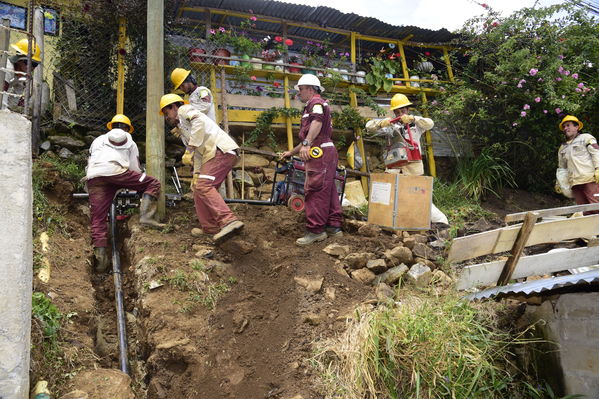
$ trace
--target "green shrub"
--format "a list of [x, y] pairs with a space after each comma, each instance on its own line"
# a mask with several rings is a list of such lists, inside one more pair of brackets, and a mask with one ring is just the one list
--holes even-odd
[[32, 317], [39, 321], [43, 334], [44, 341], [52, 346], [57, 345], [58, 336], [62, 321], [64, 316], [45, 294], [40, 292], [34, 292], [32, 298]]

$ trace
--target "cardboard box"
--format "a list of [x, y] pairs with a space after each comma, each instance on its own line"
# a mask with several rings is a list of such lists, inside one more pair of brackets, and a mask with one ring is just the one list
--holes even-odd
[[430, 230], [431, 218], [432, 190], [433, 178], [429, 176], [412, 176], [389, 173], [370, 174], [370, 195], [369, 202], [368, 223], [400, 230]]

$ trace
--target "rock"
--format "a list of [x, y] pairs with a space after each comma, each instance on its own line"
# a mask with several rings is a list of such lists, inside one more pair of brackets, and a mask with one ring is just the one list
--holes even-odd
[[90, 217], [90, 210], [89, 205], [86, 205], [80, 204], [77, 208], [80, 213], [88, 217]]
[[68, 393], [60, 397], [60, 399], [89, 399], [89, 395], [85, 392], [79, 390], [75, 390]]
[[241, 170], [234, 170], [233, 173], [233, 177], [234, 181], [240, 184], [241, 184], [242, 180], [242, 176], [243, 176], [244, 186], [246, 188], [255, 186], [254, 185], [254, 183], [251, 177], [247, 171], [244, 171], [243, 175]]
[[351, 219], [345, 219], [345, 230], [349, 232], [356, 232], [363, 226], [367, 225], [366, 221], [362, 221]]
[[97, 137], [95, 137], [91, 135], [85, 135], [83, 138], [84, 143], [85, 141], [86, 146], [90, 146], [96, 138]]
[[190, 339], [188, 338], [183, 338], [179, 339], [175, 338], [176, 339], [171, 339], [164, 342], [159, 343], [156, 347], [157, 350], [164, 349], [170, 349], [177, 346], [182, 346], [186, 345], [190, 343]]
[[73, 151], [77, 151], [86, 147], [85, 141], [80, 140], [67, 136], [49, 136], [47, 139], [54, 145], [66, 148]]
[[398, 245], [392, 249], [385, 251], [384, 256], [390, 261], [398, 263], [411, 264], [413, 259], [412, 251], [408, 248], [407, 248], [402, 245]]
[[356, 280], [361, 282], [366, 285], [372, 283], [376, 277], [376, 275], [371, 271], [365, 268], [355, 270], [351, 272], [351, 277]]
[[375, 288], [375, 294], [379, 302], [385, 302], [389, 301], [390, 298], [392, 301], [395, 295], [395, 292], [390, 286], [385, 283], [378, 283]]
[[376, 277], [374, 283], [377, 284], [383, 282], [389, 285], [395, 285], [409, 269], [405, 264], [401, 264], [401, 265], [393, 267]]
[[366, 267], [368, 261], [374, 257], [373, 253], [364, 252], [360, 253], [351, 253], [346, 256], [344, 260], [351, 269], [360, 269]]
[[66, 159], [71, 158], [74, 154], [69, 149], [65, 148], [61, 148], [58, 153], [58, 156], [61, 158]]
[[445, 287], [450, 286], [453, 282], [452, 278], [450, 277], [442, 271], [440, 270], [435, 270], [432, 272], [432, 276], [431, 280], [434, 284], [439, 285]]
[[205, 234], [202, 228], [192, 228], [191, 233], [192, 236], [196, 238], [201, 238], [205, 236], [209, 236], [209, 234]]
[[350, 247], [346, 245], [341, 245], [337, 244], [333, 243], [335, 244], [330, 244], [324, 248], [323, 249], [324, 252], [332, 256], [337, 257], [343, 257], [347, 255], [350, 251]]
[[427, 259], [419, 257], [415, 257], [414, 259], [414, 263], [422, 263], [427, 266], [433, 270], [437, 268], [437, 265], [433, 262]]
[[367, 237], [374, 237], [378, 236], [381, 232], [381, 228], [375, 225], [371, 224], [366, 224], [358, 228], [358, 234]]
[[429, 245], [429, 246], [436, 249], [443, 249], [446, 247], [447, 243], [447, 241], [443, 239], [438, 239], [427, 244]]
[[321, 290], [324, 279], [323, 277], [316, 278], [300, 277], [297, 276], [293, 278], [297, 284], [303, 287], [307, 290], [312, 293], [316, 293]]
[[422, 287], [428, 285], [432, 277], [431, 269], [427, 266], [421, 263], [415, 263], [410, 269], [407, 273], [407, 277], [408, 281], [417, 286]]
[[236, 253], [245, 254], [249, 254], [255, 249], [256, 245], [250, 242], [240, 239], [232, 239], [227, 242], [227, 245], [232, 252]]
[[98, 131], [90, 131], [86, 133], [90, 135], [92, 136], [97, 137], [98, 137], [105, 133], [106, 132]]
[[51, 148], [51, 144], [50, 141], [46, 140], [40, 144], [40, 149], [41, 149], [45, 151], [49, 150]]
[[75, 389], [86, 393], [88, 399], [103, 399], [107, 398], [116, 399], [133, 399], [134, 395], [130, 387], [131, 380], [129, 376], [119, 370], [111, 369], [96, 369], [94, 370], [84, 371], [74, 377], [73, 382], [73, 386]]
[[232, 271], [232, 265], [230, 264], [215, 260], [206, 261], [206, 271], [214, 271], [218, 277], [223, 278], [228, 277], [233, 274]]
[[267, 167], [270, 163], [270, 161], [264, 157], [259, 155], [246, 153], [242, 155], [244, 156], [240, 156], [238, 161], [234, 168], [237, 169], [242, 167], [242, 159], [246, 169], [261, 167]]
[[336, 292], [335, 288], [331, 287], [327, 287], [326, 289], [325, 287], [325, 297], [331, 301], [335, 301], [336, 297]]
[[387, 266], [385, 260], [383, 259], [376, 259], [372, 260], [369, 260], [366, 265], [366, 267], [374, 273], [379, 274], [387, 270]]
[[214, 255], [213, 251], [211, 249], [207, 248], [202, 248], [204, 249], [199, 249], [199, 250], [195, 252], [194, 256], [198, 258], [200, 258], [211, 259]]
[[336, 272], [342, 276], [347, 277], [348, 277], [348, 274], [344, 268], [340, 263], [336, 263], [333, 267]]
[[416, 241], [414, 237], [408, 237], [403, 239], [403, 243], [405, 247], [409, 248], [410, 250], [414, 248], [414, 246], [416, 243]]
[[432, 249], [428, 245], [421, 243], [416, 243], [412, 251], [414, 256], [421, 257], [421, 258], [430, 259], [434, 257], [434, 253]]
[[413, 237], [416, 243], [421, 243], [425, 244], [429, 241], [428, 240], [427, 236], [420, 234], [415, 234], [410, 236], [412, 239]]

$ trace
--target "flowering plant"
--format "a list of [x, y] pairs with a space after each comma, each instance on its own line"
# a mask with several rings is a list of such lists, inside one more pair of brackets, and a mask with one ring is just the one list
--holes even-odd
[[220, 27], [217, 29], [211, 29], [207, 38], [209, 42], [213, 44], [216, 47], [224, 47], [232, 45], [234, 35], [231, 31], [227, 31], [224, 27]]

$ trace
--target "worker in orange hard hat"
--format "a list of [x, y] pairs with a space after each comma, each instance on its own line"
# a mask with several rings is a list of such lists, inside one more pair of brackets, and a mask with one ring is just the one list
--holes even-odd
[[[5, 75], [5, 80], [3, 83], [3, 91], [13, 94], [23, 95], [25, 89], [27, 77], [26, 78], [27, 69], [29, 40], [27, 38], [19, 40], [15, 43], [11, 44], [11, 48], [17, 53], [9, 57], [6, 68], [8, 71]], [[24, 98], [17, 96], [4, 96], [1, 108], [17, 109], [24, 106]], [[41, 51], [39, 45], [35, 44], [31, 49], [31, 70], [35, 69], [41, 61]]]
[[[586, 133], [580, 133], [584, 125], [576, 116], [566, 115], [559, 124], [559, 129], [563, 132], [565, 141], [558, 150], [558, 167], [556, 174], [558, 181], [556, 185], [556, 191], [572, 198], [579, 204], [599, 203], [599, 145], [593, 135]], [[599, 211], [588, 211], [583, 214], [599, 214]], [[564, 173], [565, 178], [560, 179], [560, 173]]]

